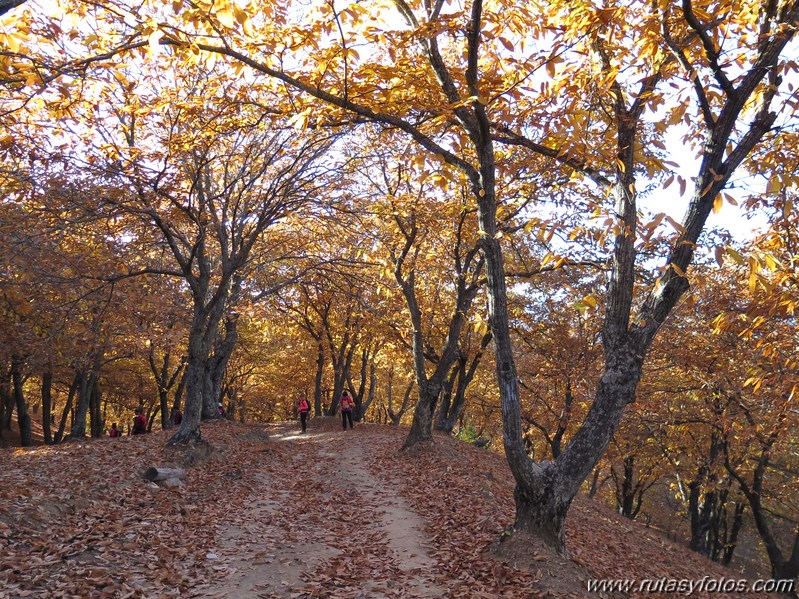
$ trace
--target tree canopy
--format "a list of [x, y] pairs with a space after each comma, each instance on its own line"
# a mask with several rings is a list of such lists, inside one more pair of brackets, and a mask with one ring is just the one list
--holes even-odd
[[[410, 423], [405, 448], [429, 442], [436, 427], [499, 438], [516, 486], [516, 530], [533, 532], [565, 552], [564, 517], [585, 480], [605, 469], [612, 474], [620, 511], [633, 518], [653, 480], [674, 476], [691, 481], [683, 496], [695, 515], [733, 488], [747, 501], [776, 573], [790, 577], [799, 572], [799, 550], [786, 558], [762, 513], [767, 471], [774, 467], [775, 446], [791, 447], [790, 425], [795, 419], [795, 207], [797, 132], [796, 1], [581, 2], [337, 2], [61, 0], [51, 6], [19, 2], [1, 3], [0, 110], [3, 347], [5, 422], [15, 407], [24, 427], [33, 380], [39, 382], [45, 411], [61, 406], [60, 440], [70, 415], [70, 436], [101, 435], [109, 410], [120, 418], [138, 403], [165, 428], [172, 405], [185, 412], [172, 444], [199, 440], [201, 420], [219, 417], [218, 405], [237, 418], [290, 418], [300, 393], [312, 398], [316, 414], [334, 414], [344, 388], [355, 396], [358, 419]], [[731, 232], [709, 228], [714, 214], [735, 209], [769, 222], [763, 234], [735, 244]], [[708, 553], [709, 536], [697, 532], [694, 542]], [[635, 473], [645, 463], [652, 479]]]

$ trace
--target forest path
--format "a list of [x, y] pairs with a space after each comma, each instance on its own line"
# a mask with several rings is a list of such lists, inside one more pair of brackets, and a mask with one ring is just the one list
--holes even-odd
[[324, 431], [311, 429], [303, 436], [291, 423], [270, 427], [268, 442], [243, 513], [230, 514], [229, 522], [222, 527], [219, 544], [210, 557], [218, 562], [217, 570], [228, 573], [223, 579], [194, 597], [239, 598], [362, 597], [366, 598], [439, 597], [445, 593], [434, 578], [435, 564], [429, 554], [424, 520], [413, 510], [387, 474], [370, 469], [368, 438], [364, 429]]

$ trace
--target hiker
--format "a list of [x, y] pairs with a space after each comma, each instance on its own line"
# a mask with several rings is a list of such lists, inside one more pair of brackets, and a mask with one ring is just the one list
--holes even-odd
[[132, 435], [143, 434], [147, 433], [147, 420], [142, 408], [136, 408], [134, 411], [135, 414], [133, 422], [133, 426], [131, 432]]
[[354, 403], [352, 398], [345, 389], [340, 400], [340, 405], [342, 420], [342, 426], [345, 431], [347, 428], [348, 421], [350, 429], [353, 429], [352, 410]]
[[122, 432], [118, 427], [117, 423], [113, 423], [111, 428], [109, 431], [109, 437], [116, 438], [118, 438], [122, 436]]
[[298, 403], [298, 411], [300, 416], [301, 426], [301, 433], [306, 433], [307, 421], [308, 415], [310, 410], [310, 406], [308, 401], [304, 395], [302, 395]]
[[177, 406], [173, 406], [171, 412], [170, 417], [170, 421], [173, 427], [181, 425], [182, 419], [182, 413]]
[[221, 401], [218, 404], [218, 411], [220, 418], [225, 418], [226, 416], [226, 412]]

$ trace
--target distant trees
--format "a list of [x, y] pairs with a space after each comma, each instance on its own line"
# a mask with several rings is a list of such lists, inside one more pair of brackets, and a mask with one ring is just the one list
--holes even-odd
[[[175, 266], [162, 269], [162, 273], [181, 277], [189, 287], [193, 306], [192, 322], [189, 329], [186, 368], [186, 395], [183, 421], [170, 443], [185, 442], [199, 437], [200, 418], [216, 417], [220, 377], [235, 343], [236, 318], [231, 311], [242, 293], [240, 279], [247, 270], [261, 236], [283, 218], [313, 201], [325, 179], [317, 160], [330, 147], [331, 136], [301, 136], [257, 112], [248, 114], [240, 105], [227, 99], [213, 111], [203, 112], [182, 105], [196, 94], [206, 94], [207, 79], [200, 79], [196, 88], [161, 90], [162, 94], [177, 93], [172, 109], [157, 115], [160, 122], [149, 124], [141, 117], [122, 111], [120, 135], [113, 151], [118, 158], [106, 166], [109, 181], [119, 180], [122, 191], [105, 199], [107, 207], [135, 216], [159, 235], [163, 245], [171, 254]], [[146, 145], [156, 149], [150, 156], [142, 150]], [[219, 330], [227, 313], [222, 338]]]
[[[30, 38], [15, 40], [20, 56], [4, 58], [9, 106], [39, 110], [60, 125], [55, 139], [68, 138], [62, 154], [89, 155], [85, 166], [103, 174], [99, 207], [107, 218], [126, 221], [116, 239], [128, 234], [162, 249], [170, 263], [137, 265], [143, 273], [175, 275], [186, 284], [194, 311], [187, 339], [186, 418], [173, 441], [197, 438], [200, 414], [210, 415], [220, 379], [208, 378], [212, 350], [226, 364], [224, 334], [235, 340], [236, 324], [224, 314], [231, 305], [263, 297], [247, 280], [258, 280], [264, 292], [272, 289], [252, 262], [264, 234], [292, 215], [318, 218], [300, 209], [318, 194], [317, 159], [328, 148], [324, 132], [367, 121], [383, 145], [394, 147], [398, 132], [412, 145], [367, 164], [374, 181], [350, 179], [325, 190], [348, 206], [329, 220], [343, 219], [369, 234], [351, 259], [384, 267], [371, 281], [393, 277], [406, 309], [410, 333], [389, 316], [382, 323], [400, 333], [386, 345], [363, 333], [361, 323], [375, 301], [336, 304], [320, 284], [322, 304], [307, 332], [315, 343], [317, 408], [326, 359], [333, 367], [333, 405], [360, 354], [362, 371], [380, 371], [377, 355], [404, 342], [410, 347], [419, 394], [407, 446], [428, 439], [435, 412], [474, 375], [472, 367], [490, 342], [503, 420], [504, 451], [516, 482], [516, 529], [535, 533], [565, 552], [564, 520], [577, 491], [602, 457], [638, 392], [655, 336], [689, 291], [689, 272], [711, 212], [735, 200], [724, 191], [737, 176], [763, 175], [769, 193], [786, 192], [797, 180], [784, 166], [792, 152], [795, 102], [781, 87], [796, 65], [790, 58], [799, 2], [770, 2], [751, 10], [730, 2], [630, 3], [599, 8], [593, 2], [409, 4], [401, 0], [372, 11], [357, 3], [340, 7], [324, 3], [299, 13], [272, 3], [175, 4], [168, 15], [160, 2], [140, 2], [133, 11], [120, 0], [88, 4], [76, 3], [73, 18], [95, 19], [100, 33], [85, 37], [85, 45], [62, 43], [57, 61], [47, 55], [55, 43], [35, 47], [36, 32], [50, 31], [32, 12], [21, 22]], [[578, 272], [563, 294], [532, 281], [533, 273], [589, 265], [607, 274], [605, 289], [573, 293], [585, 284]], [[563, 408], [543, 419], [527, 410], [541, 390], [533, 380], [545, 361], [557, 366], [546, 400], [557, 395]], [[647, 217], [640, 200], [655, 190], [689, 199], [688, 211], [680, 223], [664, 211]], [[584, 329], [570, 309], [528, 309], [526, 304], [545, 301], [547, 293], [601, 315], [603, 325]], [[623, 511], [634, 512], [633, 453], [622, 452], [619, 485]], [[530, 457], [524, 436], [531, 426], [545, 433], [552, 460]], [[75, 133], [94, 123], [100, 140], [93, 144], [67, 131], [70, 116]], [[558, 322], [560, 345], [547, 341], [543, 318]], [[78, 25], [65, 18], [56, 34], [84, 38]], [[176, 86], [151, 86], [178, 73], [192, 75]], [[335, 336], [319, 325], [323, 315], [343, 326]], [[741, 490], [746, 479], [725, 453]], [[473, 308], [484, 288], [486, 317]], [[677, 136], [685, 146], [676, 157], [668, 146]], [[701, 487], [714, 469], [694, 472]], [[38, 85], [61, 81], [40, 97]], [[357, 210], [360, 198], [370, 198], [368, 211]], [[692, 398], [708, 407], [705, 389]], [[538, 357], [526, 363], [524, 344]], [[466, 326], [479, 334], [466, 344]], [[452, 426], [448, 406], [442, 427]], [[132, 64], [113, 62], [123, 54]]]

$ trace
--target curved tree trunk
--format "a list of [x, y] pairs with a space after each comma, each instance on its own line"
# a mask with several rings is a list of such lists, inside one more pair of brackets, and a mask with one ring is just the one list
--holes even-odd
[[80, 372], [77, 372], [69, 389], [67, 401], [65, 404], [61, 417], [58, 430], [54, 438], [54, 443], [58, 444], [63, 440], [66, 427], [67, 420], [72, 409], [75, 395], [78, 391], [80, 384]]

